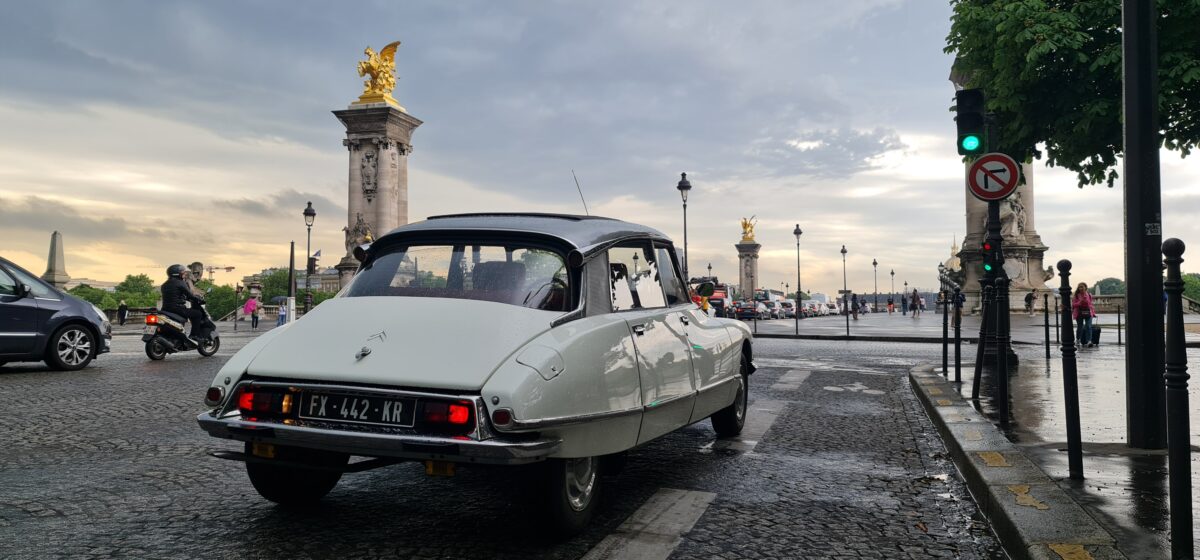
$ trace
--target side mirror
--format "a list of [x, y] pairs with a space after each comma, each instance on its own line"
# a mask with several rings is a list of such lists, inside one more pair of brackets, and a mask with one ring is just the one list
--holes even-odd
[[698, 296], [705, 297], [711, 297], [715, 291], [715, 287], [714, 283], [710, 282], [703, 282], [697, 286], [695, 290]]
[[365, 262], [367, 254], [367, 251], [371, 245], [370, 243], [367, 243], [354, 247], [352, 253], [355, 259], [357, 259], [361, 263]]
[[26, 297], [30, 296], [32, 292], [32, 288], [27, 284], [20, 284], [18, 287], [18, 296], [22, 297]]

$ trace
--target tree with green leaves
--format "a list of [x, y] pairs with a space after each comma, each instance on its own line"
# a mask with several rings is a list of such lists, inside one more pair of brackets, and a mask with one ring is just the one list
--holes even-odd
[[[945, 52], [955, 54], [954, 76], [967, 87], [984, 89], [988, 110], [996, 115], [1001, 146], [991, 148], [1025, 161], [1045, 156], [1048, 164], [1076, 172], [1079, 186], [1105, 182], [1111, 187], [1117, 177], [1116, 164], [1123, 151], [1122, 120], [1122, 61], [1121, 0], [951, 0], [953, 15]], [[1200, 3], [1195, 0], [1158, 0], [1159, 116], [1165, 146], [1186, 156], [1200, 141], [1200, 32]]]
[[1125, 282], [1120, 279], [1112, 277], [1108, 277], [1095, 282], [1093, 286], [1092, 293], [1106, 295], [1112, 295], [1125, 294], [1126, 286]]

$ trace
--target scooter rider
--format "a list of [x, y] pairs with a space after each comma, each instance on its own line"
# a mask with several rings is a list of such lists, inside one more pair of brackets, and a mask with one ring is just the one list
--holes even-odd
[[[190, 324], [190, 338], [197, 341], [202, 339], [204, 312], [198, 307], [205, 302], [194, 294], [188, 283], [184, 278], [185, 266], [178, 264], [174, 264], [167, 268], [168, 280], [162, 285], [161, 290], [164, 311], [186, 317]], [[189, 308], [185, 305], [192, 301], [193, 307]]]

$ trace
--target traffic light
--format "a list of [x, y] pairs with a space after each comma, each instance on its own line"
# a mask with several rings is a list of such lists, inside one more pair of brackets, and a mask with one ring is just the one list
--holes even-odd
[[307, 263], [307, 274], [316, 274], [317, 260], [315, 257], [309, 257]]
[[959, 154], [965, 156], [985, 154], [986, 117], [985, 100], [982, 89], [965, 89], [956, 92], [955, 97], [956, 101], [957, 149]]
[[981, 247], [983, 266], [985, 272], [991, 272], [993, 269], [993, 262], [995, 259], [995, 254], [994, 245], [989, 241], [984, 240]]

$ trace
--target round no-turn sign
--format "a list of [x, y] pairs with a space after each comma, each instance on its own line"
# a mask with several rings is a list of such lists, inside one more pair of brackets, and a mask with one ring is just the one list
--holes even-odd
[[968, 188], [975, 197], [984, 201], [997, 201], [1005, 199], [1015, 191], [1019, 180], [1019, 169], [1016, 161], [1009, 156], [1001, 153], [988, 153], [979, 158], [970, 166], [967, 176]]

